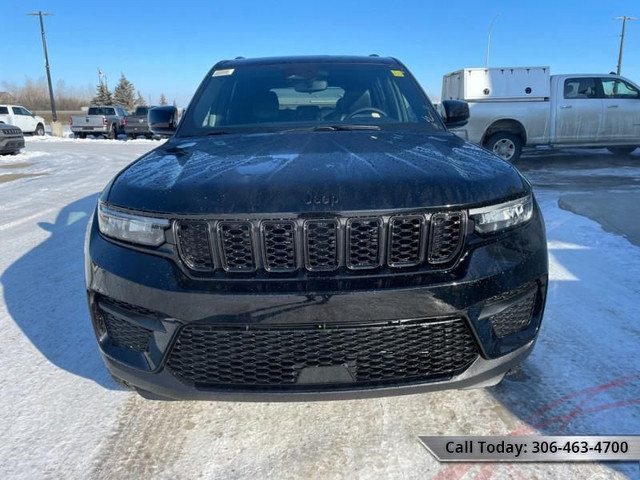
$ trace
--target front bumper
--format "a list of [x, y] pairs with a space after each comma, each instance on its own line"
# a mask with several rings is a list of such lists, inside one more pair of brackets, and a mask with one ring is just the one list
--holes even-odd
[[[443, 274], [427, 273], [425, 279], [416, 282], [418, 275], [408, 276], [412, 281], [383, 284], [373, 278], [369, 285], [361, 278], [355, 288], [344, 289], [338, 281], [316, 282], [324, 287], [316, 291], [279, 291], [263, 281], [253, 280], [257, 288], [241, 291], [225, 288], [224, 281], [196, 282], [189, 278], [169, 259], [120, 246], [102, 237], [94, 220], [88, 233], [86, 272], [91, 314], [105, 364], [112, 374], [138, 389], [168, 398], [183, 399], [262, 400], [268, 401], [346, 398], [406, 394], [450, 388], [464, 388], [495, 384], [511, 369], [523, 361], [533, 348], [539, 329], [545, 304], [548, 266], [544, 231], [538, 211], [534, 221], [492, 240], [471, 245], [454, 272]], [[359, 384], [344, 378], [342, 370], [326, 370], [324, 379], [287, 386], [259, 385], [209, 385], [180, 379], [168, 365], [168, 360], [182, 331], [189, 325], [207, 325], [216, 328], [272, 329], [347, 328], [385, 323], [391, 326], [416, 321], [435, 322], [453, 318], [461, 319], [470, 332], [476, 355], [462, 369], [443, 374]], [[151, 333], [141, 342], [114, 338], [101, 322], [101, 302], [122, 321]], [[517, 330], [497, 333], [497, 320], [508, 321], [510, 312], [520, 311], [525, 300], [532, 304], [527, 320]]]
[[25, 141], [23, 136], [0, 136], [0, 153], [12, 153], [17, 151], [25, 147]]

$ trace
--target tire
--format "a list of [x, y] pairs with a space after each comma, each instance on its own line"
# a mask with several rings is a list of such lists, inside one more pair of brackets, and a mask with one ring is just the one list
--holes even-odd
[[39, 123], [38, 123], [34, 132], [35, 135], [40, 136], [44, 136], [45, 134], [45, 129], [43, 124]]
[[117, 132], [115, 124], [112, 124], [108, 133], [107, 138], [113, 140], [117, 139]]
[[608, 150], [612, 153], [616, 155], [628, 155], [635, 151], [637, 147], [635, 146], [622, 146], [620, 147], [607, 147]]
[[85, 139], [86, 137], [86, 133], [78, 132], [77, 132], [74, 134], [76, 138]]
[[484, 143], [484, 147], [505, 160], [511, 163], [515, 162], [519, 159], [523, 145], [522, 139], [517, 135], [506, 132], [499, 132], [488, 137]]
[[145, 134], [145, 138], [149, 140], [153, 139], [153, 134]]
[[136, 139], [136, 135], [132, 134], [127, 134], [127, 136], [126, 134], [127, 140], [134, 140]]

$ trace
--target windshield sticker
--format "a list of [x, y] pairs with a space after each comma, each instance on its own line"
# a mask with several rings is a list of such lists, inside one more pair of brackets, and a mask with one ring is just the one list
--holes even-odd
[[402, 70], [391, 70], [391, 73], [396, 77], [404, 77], [405, 74], [404, 73]]
[[223, 69], [221, 70], [217, 70], [213, 72], [212, 77], [232, 75], [235, 69]]

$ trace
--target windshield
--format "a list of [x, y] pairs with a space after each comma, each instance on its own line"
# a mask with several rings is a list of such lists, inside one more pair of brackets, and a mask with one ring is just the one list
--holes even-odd
[[409, 73], [399, 66], [357, 63], [297, 63], [251, 65], [215, 70], [199, 90], [197, 96], [188, 109], [178, 132], [178, 137], [204, 135], [217, 132], [290, 130], [298, 128], [337, 129], [361, 128], [368, 129], [418, 129], [433, 132], [444, 128], [436, 113]]

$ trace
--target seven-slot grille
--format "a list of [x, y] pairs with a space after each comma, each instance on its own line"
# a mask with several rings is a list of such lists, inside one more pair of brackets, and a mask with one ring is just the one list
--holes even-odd
[[384, 266], [394, 268], [415, 267], [427, 263], [441, 268], [453, 264], [458, 257], [464, 240], [465, 216], [461, 211], [429, 215], [419, 214], [344, 218], [239, 220], [178, 220], [175, 226], [179, 254], [185, 265], [195, 272], [212, 272], [218, 269], [233, 273], [252, 272], [261, 269], [274, 273], [284, 273], [304, 269], [313, 272], [330, 272], [342, 267], [352, 270], [369, 270]]
[[2, 128], [4, 129], [0, 130], [0, 133], [3, 133], [8, 136], [9, 135], [21, 135], [22, 133], [22, 131], [18, 128]]

